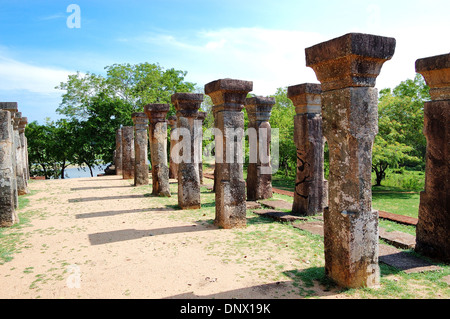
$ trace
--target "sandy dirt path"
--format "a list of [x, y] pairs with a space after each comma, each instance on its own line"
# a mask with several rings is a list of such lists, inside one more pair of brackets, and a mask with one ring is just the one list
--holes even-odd
[[[176, 184], [171, 183], [172, 198], [158, 198], [150, 196], [151, 186], [134, 187], [131, 180], [124, 180], [117, 176], [40, 181], [33, 181], [29, 184], [32, 194], [27, 196], [30, 203], [18, 213], [28, 216], [29, 220], [23, 227], [7, 231], [20, 233], [13, 259], [0, 266], [0, 298], [264, 298], [299, 298], [292, 280], [276, 271], [281, 265], [286, 269], [303, 269], [311, 262], [288, 251], [279, 250], [279, 243], [267, 243], [252, 252], [248, 245], [242, 244], [243, 238], [248, 242], [256, 228], [253, 224], [242, 230], [230, 230], [218, 229], [211, 222], [214, 217], [214, 195], [202, 187], [202, 209], [195, 211], [182, 211], [177, 209]], [[320, 287], [314, 287], [317, 296], [336, 298], [335, 293], [322, 291]], [[274, 227], [269, 224], [257, 227]]]

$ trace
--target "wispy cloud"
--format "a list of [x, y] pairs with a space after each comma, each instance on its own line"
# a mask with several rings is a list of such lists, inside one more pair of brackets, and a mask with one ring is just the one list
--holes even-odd
[[4, 90], [27, 90], [31, 92], [44, 93], [51, 93], [58, 92], [53, 88], [62, 81], [66, 81], [69, 74], [75, 73], [76, 72], [65, 70], [57, 69], [49, 67], [36, 66], [15, 60], [5, 56], [0, 55], [0, 87]]
[[53, 20], [60, 19], [65, 19], [67, 18], [67, 14], [61, 13], [56, 13], [56, 14], [44, 16], [38, 17], [37, 19], [41, 21]]
[[276, 30], [254, 27], [256, 28], [226, 28], [215, 30], [202, 30], [183, 37], [165, 33], [141, 35], [133, 39], [127, 39], [129, 43], [135, 42], [142, 46], [147, 45], [152, 48], [157, 47], [172, 53], [167, 61], [168, 65], [173, 62], [187, 70], [189, 79], [201, 86], [212, 80], [225, 77], [244, 79], [254, 81], [254, 94], [268, 95], [276, 92], [276, 88], [306, 82], [317, 82], [313, 71], [305, 67], [304, 47], [305, 48], [325, 39], [322, 35], [312, 32], [285, 30]]

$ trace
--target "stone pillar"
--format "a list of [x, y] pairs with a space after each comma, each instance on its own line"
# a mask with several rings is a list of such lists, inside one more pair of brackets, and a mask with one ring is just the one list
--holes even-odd
[[430, 88], [431, 101], [424, 104], [424, 133], [427, 139], [425, 185], [425, 190], [421, 192], [417, 227], [416, 232], [416, 243], [415, 250], [424, 255], [445, 262], [450, 262], [450, 218], [449, 203], [450, 185], [449, 180], [450, 172], [449, 168], [450, 132], [450, 53], [417, 60], [415, 66], [418, 73], [422, 74], [427, 84]]
[[244, 132], [244, 115], [242, 111], [247, 94], [252, 90], [254, 84], [250, 81], [246, 81], [229, 79], [221, 79], [209, 83], [205, 85], [205, 93], [210, 96], [214, 105], [212, 109], [213, 111], [215, 123], [215, 187], [216, 215], [214, 225], [227, 229], [237, 227], [244, 227], [246, 224], [246, 205], [245, 182], [243, 178], [243, 160], [242, 147]]
[[0, 108], [0, 185], [0, 227], [8, 227], [18, 222], [18, 216], [15, 210], [15, 177], [13, 169], [13, 140], [11, 114], [9, 111]]
[[122, 171], [123, 179], [134, 179], [135, 154], [134, 145], [134, 130], [133, 126], [123, 126], [122, 129]]
[[149, 167], [147, 163], [148, 159], [148, 135], [147, 131], [148, 127], [148, 118], [146, 114], [142, 112], [138, 113], [133, 113], [132, 118], [134, 125], [135, 138], [134, 139], [135, 159], [134, 186], [149, 185]]
[[383, 63], [393, 57], [396, 39], [366, 34], [351, 33], [306, 49], [306, 65], [314, 70], [322, 88], [322, 110], [324, 134], [328, 142], [330, 158], [329, 193], [329, 208], [324, 210], [324, 233], [325, 269], [327, 276], [341, 286], [353, 288], [358, 287], [371, 287], [379, 285], [378, 246], [378, 211], [372, 211], [371, 177], [372, 149], [374, 138], [378, 131], [378, 117], [377, 113], [378, 93], [374, 87]]
[[152, 166], [152, 194], [158, 196], [164, 196], [169, 197], [171, 196], [169, 186], [169, 171], [167, 157], [167, 124], [166, 115], [170, 108], [170, 104], [150, 104], [143, 107], [149, 119], [149, 134], [150, 154]]
[[27, 193], [29, 192], [28, 189], [29, 171], [28, 173], [28, 159], [27, 144], [27, 140], [25, 134], [25, 129], [28, 123], [27, 117], [22, 117], [20, 122], [19, 125], [19, 136], [21, 145], [22, 159], [23, 160], [22, 167], [25, 185], [27, 189]]
[[296, 110], [296, 114], [294, 117], [294, 139], [297, 151], [297, 160], [296, 179], [292, 212], [302, 216], [313, 216], [323, 211], [324, 181], [324, 148], [322, 127], [321, 104], [321, 88], [320, 84], [307, 83], [288, 87], [287, 97], [292, 100]]
[[123, 175], [122, 164], [123, 153], [122, 148], [122, 128], [118, 128], [116, 132], [116, 146], [114, 162], [116, 175]]
[[14, 127], [14, 119], [16, 114], [18, 110], [17, 102], [0, 102], [0, 109], [10, 112], [10, 126], [9, 126], [12, 145], [12, 151], [10, 152], [13, 174], [11, 182], [13, 186], [14, 198], [14, 207], [18, 209], [18, 190], [17, 186], [16, 157], [16, 143]]
[[16, 174], [17, 185], [18, 195], [24, 195], [29, 193], [27, 186], [26, 179], [23, 168], [24, 164], [23, 147], [20, 136], [22, 134], [19, 132], [24, 130], [24, 128], [22, 129], [20, 124], [22, 117], [22, 113], [16, 111], [14, 121], [14, 134], [15, 148]]
[[271, 97], [258, 97], [247, 98], [245, 107], [247, 111], [248, 121], [249, 151], [250, 157], [247, 172], [247, 200], [254, 201], [273, 197], [272, 186], [272, 170], [270, 160], [271, 127], [269, 122], [272, 108], [275, 103], [275, 98]]
[[198, 165], [199, 167], [199, 173], [200, 185], [203, 185], [203, 160], [202, 155], [203, 153], [202, 148], [203, 144], [202, 144], [203, 133], [202, 126], [203, 128], [203, 123], [206, 117], [207, 113], [208, 112], [198, 112], [197, 120], [200, 121], [199, 124], [201, 127], [201, 132], [200, 132], [202, 135], [199, 139], [199, 145], [201, 152], [199, 156], [199, 159], [200, 161]]
[[[183, 209], [198, 209], [201, 207], [200, 196], [199, 161], [198, 159], [201, 154], [201, 150], [198, 146], [198, 138], [201, 137], [195, 124], [198, 114], [198, 110], [203, 100], [203, 94], [189, 93], [176, 93], [171, 96], [171, 101], [177, 111], [177, 129], [182, 139], [177, 141], [183, 145], [182, 149], [181, 160], [178, 165], [178, 205]], [[185, 154], [185, 152], [190, 154]]]
[[[169, 168], [169, 178], [174, 179], [178, 179], [178, 163], [174, 162], [172, 158], [176, 156], [173, 153], [174, 149], [176, 145], [177, 141], [171, 137], [170, 142], [170, 147]], [[177, 125], [177, 117], [175, 116], [169, 116], [168, 119], [168, 123], [171, 128], [171, 134], [176, 131]]]

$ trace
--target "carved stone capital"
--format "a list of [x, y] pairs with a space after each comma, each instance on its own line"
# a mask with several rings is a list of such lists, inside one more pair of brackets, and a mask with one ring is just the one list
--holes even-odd
[[366, 34], [356, 33], [350, 33], [345, 35], [313, 46], [309, 48], [305, 49], [306, 59], [306, 65], [314, 70], [318, 79], [321, 83], [323, 92], [347, 87], [374, 87], [378, 75], [384, 62], [392, 58], [395, 50], [396, 40], [392, 38]]

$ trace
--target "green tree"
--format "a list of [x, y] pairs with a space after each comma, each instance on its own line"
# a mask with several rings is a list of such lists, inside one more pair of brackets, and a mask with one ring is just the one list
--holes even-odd
[[62, 96], [62, 101], [56, 112], [60, 114], [72, 118], [77, 118], [82, 120], [87, 118], [89, 105], [97, 98], [101, 96], [109, 99], [120, 100], [124, 103], [132, 106], [131, 112], [138, 112], [143, 110], [143, 106], [150, 103], [170, 103], [171, 95], [177, 92], [193, 92], [195, 88], [195, 84], [190, 82], [184, 81], [187, 72], [173, 69], [173, 68], [165, 70], [157, 64], [143, 63], [132, 65], [127, 63], [125, 64], [116, 64], [105, 67], [106, 73], [106, 77], [90, 73], [82, 74], [78, 71], [76, 74], [70, 75], [67, 82], [62, 82], [55, 88], [66, 91]]
[[295, 108], [291, 100], [287, 96], [287, 88], [278, 88], [276, 93], [273, 96], [276, 102], [272, 109], [270, 124], [272, 128], [279, 128], [279, 169], [284, 171], [284, 176], [295, 176], [296, 172], [296, 166], [297, 162], [296, 155], [296, 147], [294, 141], [294, 124]]
[[376, 182], [375, 186], [381, 186], [381, 182], [386, 176], [386, 172], [389, 167], [393, 168], [398, 166], [403, 163], [407, 161], [411, 163], [418, 163], [420, 160], [416, 157], [408, 154], [412, 151], [412, 147], [406, 145], [395, 141], [391, 142], [385, 141], [381, 136], [378, 135], [375, 137], [375, 141], [373, 149], [372, 168], [376, 175]]
[[35, 121], [28, 124], [25, 133], [27, 137], [28, 145], [28, 157], [30, 165], [31, 175], [36, 176], [43, 176], [47, 179], [61, 177], [61, 171], [67, 166], [66, 159], [63, 153], [60, 141], [60, 139], [63, 130], [47, 118], [45, 125], [40, 125]]
[[392, 90], [388, 89], [380, 91], [380, 96], [378, 108], [379, 118], [379, 134], [386, 141], [390, 143], [397, 142], [409, 146], [411, 149], [410, 153], [421, 160], [420, 164], [423, 168], [425, 164], [426, 140], [423, 131], [423, 125], [424, 121], [423, 110], [424, 102], [430, 100], [429, 90], [420, 74], [417, 74], [413, 81], [409, 79], [402, 82]]
[[378, 107], [378, 122], [379, 132], [375, 139], [373, 150], [372, 168], [376, 175], [376, 186], [380, 186], [382, 181], [386, 175], [387, 169], [402, 166], [423, 168], [425, 164], [426, 141], [423, 131], [423, 108], [424, 102], [430, 99], [429, 90], [420, 74], [417, 74], [413, 80], [409, 79], [403, 81], [392, 90], [388, 89], [381, 90]]

